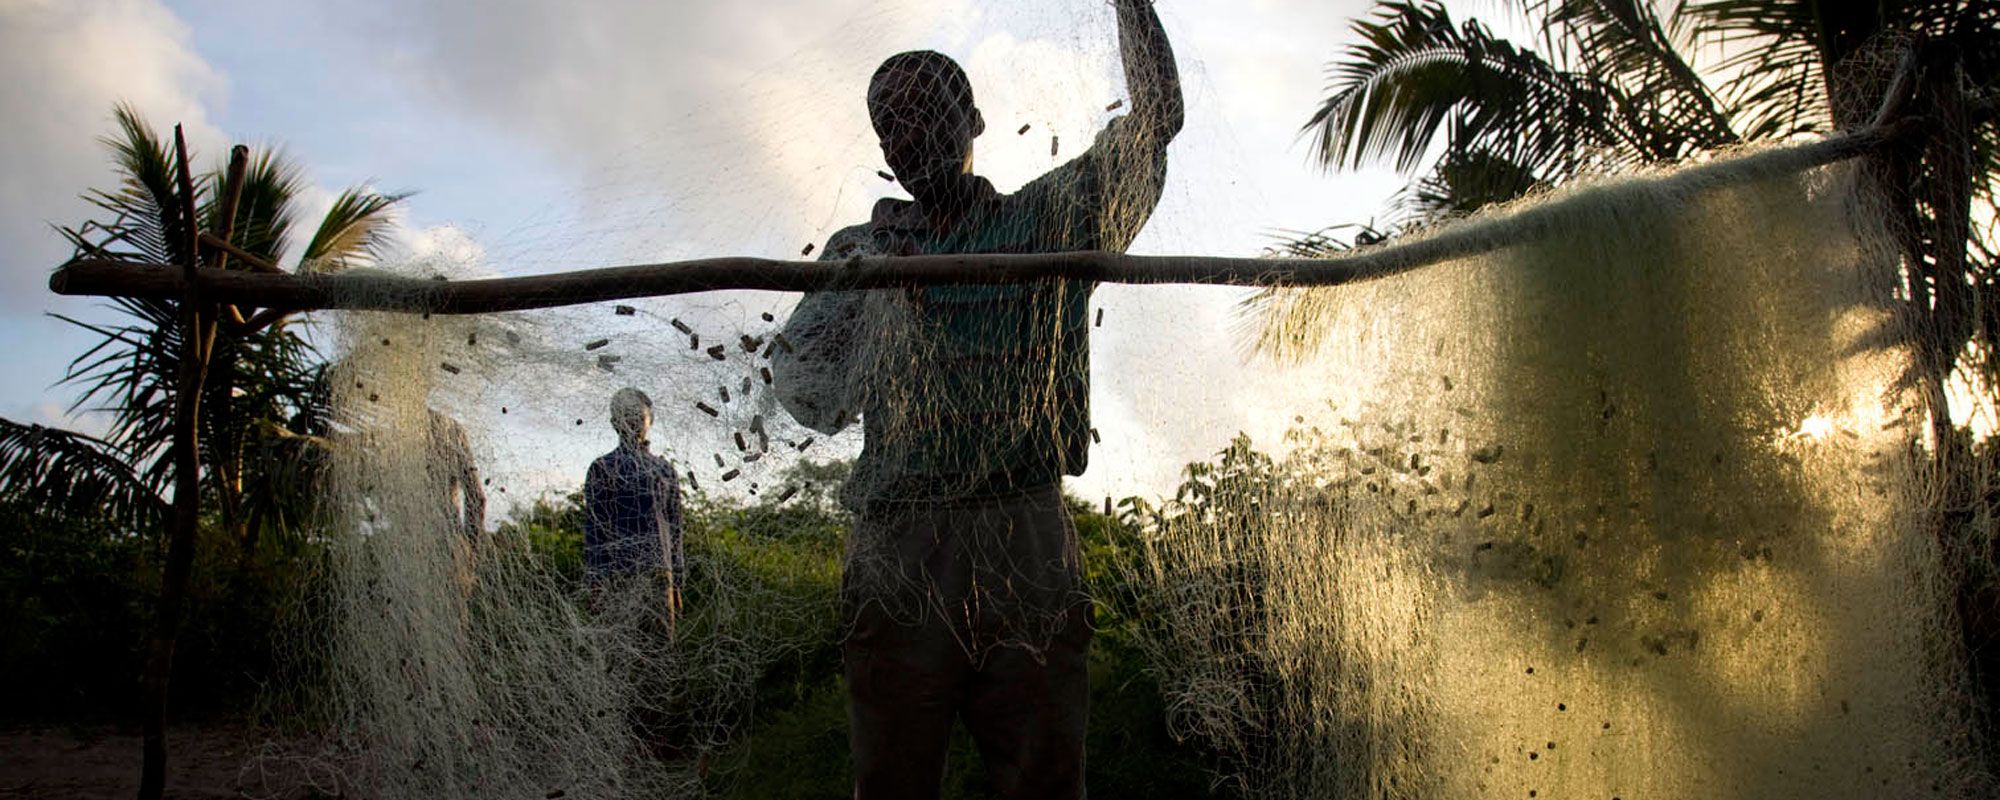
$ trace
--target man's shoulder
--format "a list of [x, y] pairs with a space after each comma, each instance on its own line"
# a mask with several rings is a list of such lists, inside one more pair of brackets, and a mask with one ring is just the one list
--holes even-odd
[[[879, 223], [872, 217], [870, 221], [852, 225], [836, 230], [827, 240], [818, 259], [824, 261], [842, 259], [857, 255], [869, 255], [874, 249], [874, 230]], [[883, 202], [890, 202], [886, 197]]]
[[879, 255], [878, 233], [905, 231], [924, 226], [924, 221], [914, 201], [891, 197], [879, 198], [872, 208], [868, 221], [839, 229], [828, 238], [819, 258], [823, 261], [842, 259], [858, 255]]
[[649, 473], [674, 478], [676, 472], [670, 460], [661, 455], [650, 452], [637, 452], [621, 447], [598, 457], [592, 462], [587, 479], [599, 481], [636, 478]]
[[617, 470], [619, 451], [614, 449], [613, 451], [606, 453], [595, 458], [591, 463], [588, 471], [591, 478], [599, 477], [608, 471]]

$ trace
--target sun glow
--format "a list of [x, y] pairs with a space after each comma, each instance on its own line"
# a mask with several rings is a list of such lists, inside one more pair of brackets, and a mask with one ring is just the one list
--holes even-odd
[[1833, 420], [1825, 415], [1815, 414], [1804, 419], [1793, 434], [1794, 438], [1809, 438], [1816, 441], [1822, 441], [1834, 432], [1835, 426]]

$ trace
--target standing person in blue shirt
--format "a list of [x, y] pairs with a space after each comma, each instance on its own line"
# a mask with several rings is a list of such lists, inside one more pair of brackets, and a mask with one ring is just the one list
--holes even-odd
[[[843, 571], [842, 602], [849, 632], [844, 645], [857, 799], [938, 797], [953, 720], [962, 720], [979, 747], [997, 790], [1006, 798], [1082, 798], [1091, 601], [1082, 583], [1078, 540], [1059, 486], [1062, 475], [1082, 473], [1089, 443], [1088, 349], [1090, 282], [1050, 281], [1032, 284], [809, 293], [786, 323], [787, 348], [773, 354], [779, 397], [802, 424], [832, 434], [860, 415], [865, 444], [842, 498], [857, 514]], [[972, 172], [973, 140], [987, 128], [963, 70], [948, 57], [931, 51], [897, 53], [876, 69], [868, 90], [867, 105], [887, 163], [913, 200], [880, 200], [869, 222], [838, 231], [823, 250], [823, 261], [874, 255], [1123, 251], [1161, 198], [1167, 145], [1182, 127], [1183, 109], [1174, 57], [1149, 0], [1114, 0], [1131, 113], [1112, 120], [1087, 151], [1008, 196]]]
[[615, 392], [610, 403], [610, 421], [620, 440], [615, 450], [595, 460], [589, 468], [584, 488], [585, 508], [585, 571], [592, 588], [600, 590], [615, 582], [634, 578], [658, 580], [665, 594], [665, 612], [670, 623], [680, 615], [680, 595], [686, 574], [682, 538], [682, 499], [675, 470], [665, 459], [650, 452], [647, 438], [653, 419], [651, 398], [634, 387]]

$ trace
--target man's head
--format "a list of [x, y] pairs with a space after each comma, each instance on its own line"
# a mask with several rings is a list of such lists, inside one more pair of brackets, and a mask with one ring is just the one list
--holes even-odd
[[886, 161], [896, 177], [919, 201], [933, 201], [949, 191], [970, 168], [973, 139], [984, 131], [984, 121], [974, 103], [970, 83], [963, 69], [952, 59], [934, 51], [910, 51], [891, 56], [877, 69], [870, 83], [867, 100], [871, 121], [879, 137]]
[[616, 391], [610, 401], [610, 418], [612, 426], [622, 441], [642, 442], [646, 440], [653, 419], [652, 402], [645, 393], [635, 388], [628, 387]]

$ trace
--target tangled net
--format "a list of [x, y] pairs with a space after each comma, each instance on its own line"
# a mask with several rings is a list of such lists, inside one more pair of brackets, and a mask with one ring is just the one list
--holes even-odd
[[[1908, 451], [1923, 416], [1893, 390], [1906, 356], [1865, 344], [1890, 318], [1871, 290], [1892, 267], [1876, 232], [1858, 224], [1847, 168], [1693, 192], [1665, 191], [1655, 176], [1629, 176], [1526, 202], [1565, 216], [1557, 236], [1360, 287], [1297, 292], [1262, 333], [1286, 341], [1302, 328], [1333, 331], [1307, 359], [1311, 384], [1282, 456], [1261, 456], [1240, 445], [1163, 506], [1132, 511], [1148, 532], [1136, 570], [1152, 653], [1174, 698], [1178, 724], [1243, 754], [1249, 795], [1284, 797], [1624, 796], [1858, 797], [1916, 792], [1969, 797], [1976, 785], [1961, 679], [1944, 644], [1951, 625], [1921, 479]], [[1506, 224], [1518, 206], [1470, 224]]]
[[[1926, 514], [1929, 486], [1910, 460], [1922, 415], [1897, 386], [1909, 355], [1881, 344], [1895, 259], [1848, 167], [1699, 185], [1631, 174], [1565, 189], [1451, 225], [1504, 229], [1529, 208], [1558, 214], [1548, 236], [1367, 284], [1286, 294], [1253, 334], [1285, 358], [1241, 359], [1214, 339], [1235, 289], [1107, 288], [1090, 297], [1098, 375], [1092, 433], [1101, 454], [1080, 484], [1118, 488], [1124, 554], [1100, 597], [1128, 597], [1176, 731], [1228, 756], [1225, 779], [1250, 797], [1973, 797], [1982, 786]], [[838, 535], [809, 538], [778, 512], [698, 528], [679, 619], [663, 622], [654, 586], [640, 581], [590, 588], [526, 531], [465, 537], [438, 465], [472, 459], [496, 509], [506, 500], [574, 490], [590, 459], [612, 446], [604, 408], [613, 391], [637, 385], [655, 400], [655, 450], [668, 457], [690, 499], [724, 513], [801, 504], [834, 514], [838, 468], [862, 442], [854, 428], [829, 436], [794, 420], [772, 390], [794, 298], [735, 292], [464, 318], [339, 313], [327, 572], [334, 580], [299, 646], [327, 664], [313, 689], [341, 783], [383, 797], [702, 796], [716, 785], [714, 755], [751, 739], [759, 680], [843, 637], [834, 588]], [[808, 226], [740, 197], [696, 217], [680, 202], [607, 213], [555, 235], [565, 264], [690, 255], [675, 248], [752, 244], [774, 254]], [[980, 391], [951, 381], [925, 347], [939, 334], [893, 289], [870, 294], [855, 392], [871, 402], [923, 409]], [[1061, 162], [1098, 122], [991, 109], [988, 136], [1028, 178]], [[409, 276], [463, 277], [482, 268], [466, 258], [415, 259], [393, 269]], [[872, 162], [865, 133], [820, 161], [842, 169]], [[1106, 83], [1095, 67], [1054, 78], [1070, 100]], [[537, 245], [488, 255], [548, 267], [558, 260]], [[860, 111], [858, 87], [830, 80], [833, 100]], [[674, 159], [706, 159], [735, 144], [711, 139]], [[1153, 226], [1186, 231], [1202, 222], [1167, 215]], [[1182, 462], [1220, 453], [1186, 470], [1177, 493], [1169, 479]]]

